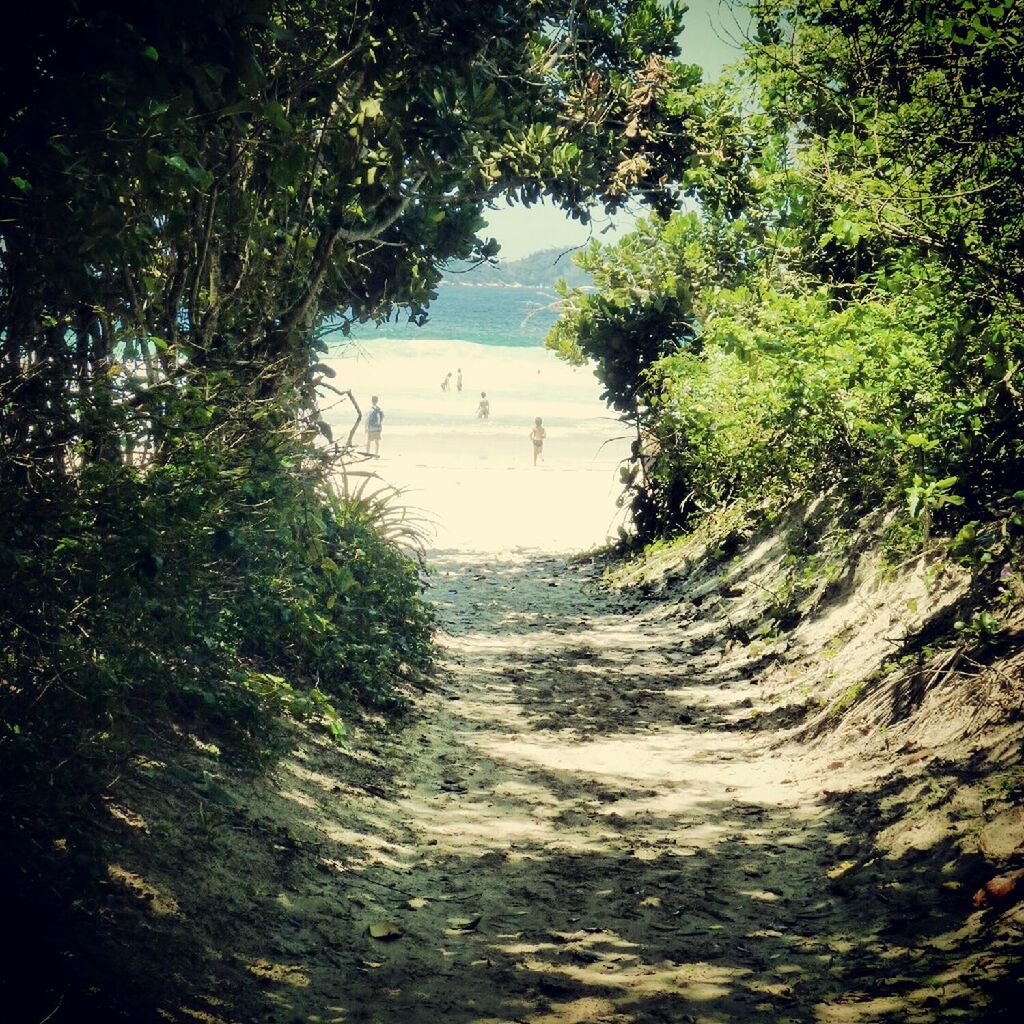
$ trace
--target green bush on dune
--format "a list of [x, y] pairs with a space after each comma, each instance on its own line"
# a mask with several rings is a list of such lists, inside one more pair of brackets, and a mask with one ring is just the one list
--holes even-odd
[[1021, 225], [1024, 191], [1018, 173], [1022, 109], [1008, 82], [1020, 82], [1023, 24], [1017, 8], [943, 2], [895, 7], [873, 0], [843, 5], [766, 0], [753, 6], [755, 29], [735, 78], [696, 94], [717, 115], [702, 120], [709, 156], [683, 176], [701, 202], [700, 212], [641, 221], [633, 235], [576, 257], [595, 278], [597, 293], [565, 290], [565, 313], [547, 343], [567, 359], [594, 359], [609, 402], [632, 421], [638, 434], [632, 463], [625, 472], [641, 540], [685, 531], [727, 504], [774, 509], [832, 490], [852, 514], [879, 507], [896, 511], [905, 543], [918, 546], [939, 534], [978, 566], [1003, 562], [1024, 525], [1020, 471], [1024, 458], [1024, 416], [1020, 371], [1024, 363]]

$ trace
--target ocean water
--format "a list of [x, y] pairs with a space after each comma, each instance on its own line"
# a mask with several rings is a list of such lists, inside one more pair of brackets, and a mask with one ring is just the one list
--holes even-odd
[[408, 322], [408, 312], [399, 311], [390, 321], [378, 326], [371, 324], [356, 324], [351, 327], [350, 339], [365, 342], [380, 339], [407, 340], [457, 340], [502, 347], [535, 347], [543, 345], [544, 337], [557, 320], [559, 298], [553, 289], [536, 287], [461, 283], [444, 282], [438, 289], [438, 298], [430, 305], [428, 322], [421, 326]]
[[[621, 436], [624, 429], [600, 398], [600, 386], [590, 367], [571, 367], [543, 347], [544, 337], [557, 318], [555, 291], [535, 287], [454, 283], [442, 286], [429, 320], [422, 328], [403, 319], [378, 326], [357, 324], [348, 335], [330, 336], [328, 360], [337, 371], [336, 388], [352, 389], [365, 412], [372, 394], [379, 394], [386, 417], [386, 431], [392, 453], [400, 440], [456, 433], [476, 442], [487, 437], [491, 451], [502, 451], [513, 437], [517, 447], [537, 416], [541, 416], [548, 431], [594, 449], [591, 454], [600, 460], [607, 439]], [[351, 409], [327, 402], [331, 425], [342, 429]], [[492, 410], [488, 421], [480, 421], [475, 413], [485, 392]], [[450, 376], [449, 390], [444, 390], [441, 383]], [[457, 382], [461, 372], [463, 387], [459, 392]]]

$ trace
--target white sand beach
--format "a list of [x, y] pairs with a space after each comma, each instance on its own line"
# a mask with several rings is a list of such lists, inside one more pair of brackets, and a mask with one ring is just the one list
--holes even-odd
[[[622, 515], [615, 502], [621, 491], [617, 469], [629, 452], [630, 434], [600, 398], [600, 387], [590, 368], [571, 368], [543, 348], [510, 348], [455, 341], [408, 341], [374, 340], [335, 354], [327, 362], [336, 372], [335, 387], [353, 391], [365, 415], [375, 393], [385, 414], [379, 458], [361, 466], [375, 469], [382, 480], [405, 491], [409, 505], [423, 510], [435, 524], [431, 549], [498, 552], [531, 549], [553, 552], [585, 550], [616, 534]], [[351, 405], [327, 394], [324, 401], [325, 417], [342, 439], [353, 422]], [[547, 434], [542, 461], [534, 468], [530, 431], [536, 416], [542, 417]], [[481, 393], [486, 391], [491, 411], [487, 421], [476, 416]], [[451, 372], [451, 390], [443, 392], [440, 382]], [[455, 389], [459, 369], [463, 376], [463, 391]], [[362, 447], [364, 423], [354, 439]]]

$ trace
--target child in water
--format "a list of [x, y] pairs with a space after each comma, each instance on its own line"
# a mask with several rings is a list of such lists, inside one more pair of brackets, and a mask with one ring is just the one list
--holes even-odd
[[546, 431], [542, 424], [542, 418], [537, 417], [533, 428], [530, 434], [533, 446], [533, 463], [535, 467], [539, 457], [542, 457], [543, 444], [546, 437]]

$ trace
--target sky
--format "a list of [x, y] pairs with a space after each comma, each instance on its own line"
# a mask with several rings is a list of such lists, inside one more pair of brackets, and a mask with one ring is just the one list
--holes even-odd
[[[581, 225], [547, 203], [540, 203], [528, 208], [520, 206], [509, 207], [502, 201], [497, 209], [484, 212], [489, 226], [480, 233], [485, 237], [495, 236], [501, 245], [501, 260], [515, 260], [544, 249], [563, 248], [567, 250], [585, 245], [592, 237], [607, 243], [628, 230], [643, 210], [639, 206], [609, 219], [598, 211], [595, 222], [588, 226]], [[681, 37], [681, 57], [684, 61], [701, 65], [708, 80], [717, 77], [724, 66], [738, 60], [741, 55], [735, 41], [739, 35], [737, 7], [743, 7], [734, 0], [688, 0], [689, 9], [684, 17], [684, 31]]]

